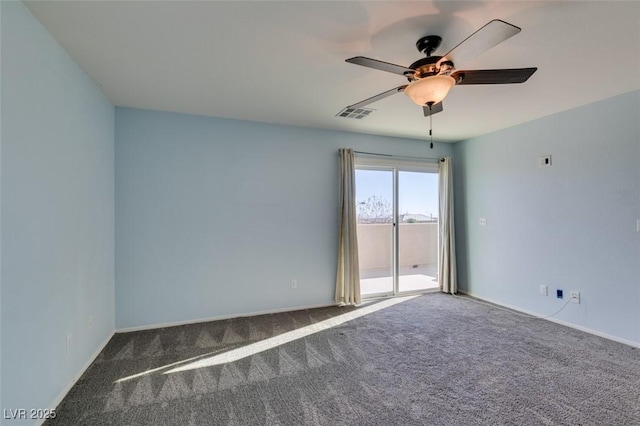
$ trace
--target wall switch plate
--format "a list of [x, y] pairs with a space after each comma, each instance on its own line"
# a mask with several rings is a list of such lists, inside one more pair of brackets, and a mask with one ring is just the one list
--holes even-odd
[[539, 293], [542, 295], [547, 296], [548, 294], [548, 289], [547, 285], [540, 285], [539, 289]]
[[66, 352], [69, 353], [71, 349], [72, 339], [72, 335], [70, 334], [68, 334], [66, 340]]
[[483, 217], [482, 216], [479, 220], [480, 227], [481, 226], [486, 226], [487, 224], [487, 219]]
[[291, 279], [291, 289], [293, 290], [297, 289], [297, 280], [293, 279], [292, 281]]
[[93, 318], [91, 315], [88, 319], [87, 324], [88, 329], [91, 330], [93, 329]]
[[571, 291], [570, 294], [572, 303], [580, 304], [580, 292], [576, 291]]
[[563, 290], [561, 289], [557, 289], [556, 292], [556, 297], [559, 299], [563, 299]]

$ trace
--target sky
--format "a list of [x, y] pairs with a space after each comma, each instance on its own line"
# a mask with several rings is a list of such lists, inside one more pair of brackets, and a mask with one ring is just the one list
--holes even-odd
[[[411, 213], [438, 216], [438, 173], [432, 173], [399, 171], [399, 214]], [[393, 189], [393, 172], [388, 170], [356, 170], [356, 203], [364, 201], [373, 196], [385, 198], [392, 205]]]

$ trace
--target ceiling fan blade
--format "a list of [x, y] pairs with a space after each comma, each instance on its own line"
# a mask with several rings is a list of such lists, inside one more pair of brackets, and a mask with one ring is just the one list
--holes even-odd
[[438, 66], [442, 62], [447, 60], [452, 61], [456, 64], [461, 64], [475, 56], [495, 46], [520, 32], [520, 28], [501, 20], [496, 20], [491, 21], [476, 31], [448, 52], [438, 62]]
[[534, 67], [532, 68], [506, 69], [486, 70], [462, 70], [454, 72], [451, 76], [455, 79], [457, 85], [486, 84], [502, 84], [523, 83], [538, 69]]
[[428, 117], [429, 116], [443, 111], [443, 107], [442, 102], [433, 105], [432, 106], [430, 110], [428, 106], [423, 106], [424, 117]]
[[413, 74], [415, 70], [409, 68], [394, 64], [360, 56], [346, 59], [346, 63], [347, 62], [371, 68], [405, 76], [407, 74]]
[[377, 101], [383, 99], [396, 93], [404, 91], [407, 85], [403, 85], [386, 91], [357, 103], [346, 107], [346, 108], [350, 109], [355, 108], [360, 108], [364, 106]]

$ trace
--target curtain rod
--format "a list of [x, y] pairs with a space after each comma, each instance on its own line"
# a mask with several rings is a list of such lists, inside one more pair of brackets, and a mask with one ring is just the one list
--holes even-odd
[[397, 156], [389, 154], [385, 154], [368, 152], [356, 151], [354, 149], [354, 153], [359, 154], [371, 155], [376, 156], [381, 156], [385, 157], [402, 159], [411, 160], [430, 160], [439, 161], [444, 157], [419, 157], [401, 156]]

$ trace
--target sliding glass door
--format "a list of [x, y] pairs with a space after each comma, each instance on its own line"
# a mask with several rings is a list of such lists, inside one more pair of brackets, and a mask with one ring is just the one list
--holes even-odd
[[358, 246], [361, 284], [361, 292], [362, 296], [393, 294], [395, 287], [395, 268], [393, 242], [395, 237], [394, 226], [394, 169], [356, 169], [356, 189]]
[[437, 276], [438, 250], [438, 174], [420, 171], [398, 171], [398, 234], [397, 238], [398, 264], [398, 292], [420, 291], [438, 288]]
[[435, 165], [419, 165], [386, 161], [374, 161], [357, 161], [356, 178], [357, 227], [358, 239], [361, 292], [363, 297], [381, 296], [424, 291], [437, 288], [438, 236], [438, 177]]

